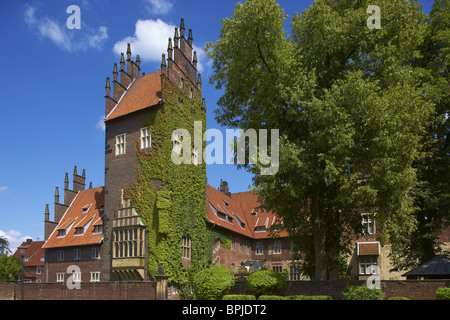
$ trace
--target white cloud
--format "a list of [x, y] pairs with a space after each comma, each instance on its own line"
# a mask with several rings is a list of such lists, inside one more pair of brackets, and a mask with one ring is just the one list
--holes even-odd
[[105, 131], [104, 115], [103, 117], [103, 115], [101, 116], [100, 117], [96, 125], [97, 128], [103, 130], [101, 131]]
[[151, 14], [162, 14], [162, 15], [166, 14], [172, 9], [173, 5], [170, 1], [164, 0], [145, 0], [148, 4], [147, 9]]
[[[162, 53], [165, 53], [167, 58], [167, 49], [169, 36], [173, 39], [176, 25], [171, 25], [159, 19], [155, 20], [149, 19], [151, 20], [137, 20], [135, 28], [135, 33], [133, 36], [129, 36], [119, 41], [114, 45], [113, 50], [116, 54], [125, 53], [127, 49], [127, 43], [130, 43], [132, 52], [140, 55], [141, 60], [147, 60], [157, 62], [161, 62]], [[203, 72], [204, 66], [203, 67], [204, 62], [207, 57], [203, 49], [193, 44], [193, 50], [197, 51], [198, 63], [197, 68], [199, 72]]]
[[0, 192], [7, 190], [9, 188], [6, 186], [0, 186]]
[[80, 30], [69, 30], [66, 25], [66, 21], [62, 23], [48, 17], [40, 17], [36, 16], [36, 7], [28, 6], [25, 11], [24, 16], [24, 20], [31, 30], [37, 34], [42, 39], [50, 39], [56, 46], [65, 51], [71, 52], [81, 50], [86, 50], [90, 48], [100, 49], [105, 41], [108, 38], [107, 29], [104, 25], [100, 27], [96, 30], [90, 27], [83, 25]]
[[22, 233], [16, 230], [10, 230], [6, 232], [2, 230], [0, 230], [0, 237], [4, 238], [8, 241], [9, 245], [9, 249], [10, 249], [12, 254], [13, 253], [17, 250], [18, 245], [19, 246], [28, 239], [32, 239], [32, 237], [28, 236], [23, 236]]

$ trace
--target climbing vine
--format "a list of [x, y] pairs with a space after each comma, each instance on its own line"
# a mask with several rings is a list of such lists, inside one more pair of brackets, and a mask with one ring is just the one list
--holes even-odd
[[[152, 148], [150, 152], [143, 152], [136, 148], [138, 162], [136, 183], [129, 191], [129, 195], [146, 226], [148, 237], [148, 266], [149, 274], [153, 277], [157, 274], [159, 265], [163, 262], [165, 274], [169, 276], [169, 282], [185, 285], [191, 282], [193, 274], [206, 267], [212, 260], [212, 249], [214, 242], [218, 239], [226, 246], [230, 238], [228, 234], [208, 225], [205, 208], [206, 186], [206, 167], [204, 161], [198, 165], [190, 164], [176, 164], [172, 162], [171, 155], [173, 144], [171, 137], [174, 130], [179, 129], [187, 129], [191, 136], [191, 150], [193, 150], [194, 132], [194, 121], [202, 121], [202, 135], [206, 128], [206, 115], [200, 97], [189, 98], [175, 85], [163, 76], [163, 91], [165, 98], [163, 106], [156, 107], [145, 121], [150, 130], [152, 138]], [[182, 257], [182, 237], [189, 237], [191, 241], [191, 260], [189, 265], [184, 265]], [[201, 138], [202, 144], [202, 150], [204, 150], [204, 142]]]

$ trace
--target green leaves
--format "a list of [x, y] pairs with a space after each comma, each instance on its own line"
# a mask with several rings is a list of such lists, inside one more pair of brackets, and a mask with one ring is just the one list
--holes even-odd
[[[351, 231], [359, 233], [361, 229], [361, 219], [355, 211], [376, 212], [381, 232], [379, 238], [401, 243], [415, 228], [411, 191], [416, 181], [413, 164], [419, 153], [420, 142], [427, 120], [434, 110], [430, 86], [422, 82], [431, 75], [421, 66], [416, 65], [422, 58], [421, 48], [427, 33], [427, 20], [417, 3], [406, 0], [391, 1], [385, 0], [369, 1], [381, 9], [381, 29], [368, 29], [366, 22], [368, 1], [343, 1], [317, 0], [309, 9], [293, 16], [290, 37], [284, 31], [285, 13], [274, 0], [251, 0], [237, 5], [233, 17], [224, 20], [221, 35], [217, 42], [208, 44], [208, 55], [213, 61], [214, 73], [209, 81], [225, 91], [218, 103], [217, 120], [224, 125], [242, 129], [277, 128], [280, 132], [280, 168], [275, 176], [260, 176], [258, 165], [246, 167], [255, 175], [254, 182], [266, 209], [275, 211], [283, 220], [283, 225], [302, 250], [312, 250], [315, 258], [311, 263], [324, 263], [314, 272], [323, 274], [327, 264], [333, 264], [329, 257], [346, 251], [349, 242], [340, 240]], [[443, 43], [442, 34], [436, 33]]]

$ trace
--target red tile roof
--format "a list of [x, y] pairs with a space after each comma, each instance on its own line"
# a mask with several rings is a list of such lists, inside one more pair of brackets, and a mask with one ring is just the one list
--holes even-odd
[[[44, 248], [97, 244], [101, 242], [103, 237], [103, 233], [94, 233], [94, 226], [102, 224], [103, 209], [104, 203], [104, 187], [99, 187], [97, 188], [79, 191], [54, 230], [45, 243]], [[84, 228], [84, 233], [75, 235], [76, 228]], [[58, 231], [66, 229], [65, 236], [58, 237]]]
[[108, 115], [106, 115], [105, 121], [106, 121], [149, 107], [157, 104], [162, 97], [161, 90], [161, 80], [160, 71], [156, 71], [156, 72], [137, 78], [130, 86], [118, 102], [118, 103]]
[[[271, 232], [267, 230], [277, 221], [276, 215], [273, 213], [254, 209], [261, 205], [257, 198], [257, 194], [253, 192], [246, 192], [231, 194], [231, 198], [208, 184], [206, 190], [206, 212], [209, 222], [227, 229], [249, 237], [258, 239], [265, 238], [269, 238]], [[284, 230], [276, 235], [285, 238], [288, 234]], [[259, 231], [254, 228], [258, 226], [265, 226], [265, 230]]]
[[[26, 247], [25, 251], [24, 262], [24, 266], [44, 266], [45, 263], [43, 259], [40, 259], [45, 257], [45, 254], [43, 249], [44, 241], [32, 241], [31, 243], [27, 244], [27, 242], [23, 242], [20, 247]], [[18, 249], [13, 255], [14, 256], [20, 258], [20, 253]]]

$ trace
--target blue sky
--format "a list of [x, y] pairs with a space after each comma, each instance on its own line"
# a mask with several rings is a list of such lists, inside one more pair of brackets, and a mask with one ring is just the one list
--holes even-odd
[[[180, 0], [59, 0], [31, 1], [1, 0], [0, 5], [0, 38], [2, 42], [0, 57], [2, 72], [0, 79], [0, 136], [2, 141], [0, 151], [0, 236], [6, 236], [13, 248], [26, 238], [44, 240], [44, 214], [45, 204], [50, 204], [51, 220], [53, 216], [54, 191], [57, 185], [62, 192], [65, 172], [69, 173], [70, 183], [74, 165], [79, 171], [86, 170], [87, 184], [92, 181], [94, 187], [104, 186], [104, 131], [101, 124], [105, 106], [105, 81], [107, 76], [112, 76], [113, 64], [119, 61], [121, 51], [126, 51], [125, 44], [130, 41], [133, 55], [140, 54], [142, 72], [150, 73], [159, 69], [161, 53], [166, 52], [168, 36], [173, 36], [174, 26], [179, 26], [180, 18], [184, 17], [186, 29], [192, 28], [194, 44], [199, 51], [200, 69], [203, 81], [203, 97], [207, 99], [207, 128], [220, 128], [214, 118], [213, 110], [221, 93], [207, 82], [212, 73], [210, 62], [202, 51], [207, 41], [216, 41], [220, 35], [221, 19], [232, 16], [236, 1]], [[238, 170], [232, 165], [208, 165], [207, 174], [209, 184], [217, 188], [221, 178], [228, 181], [231, 192], [247, 191], [252, 177], [243, 170]], [[314, 0], [280, 0], [280, 5], [289, 16], [308, 8]], [[71, 5], [78, 5], [81, 13], [81, 29], [68, 29], [66, 23], [71, 14], [65, 11]], [[425, 12], [429, 12], [433, 1], [422, 1]]]

